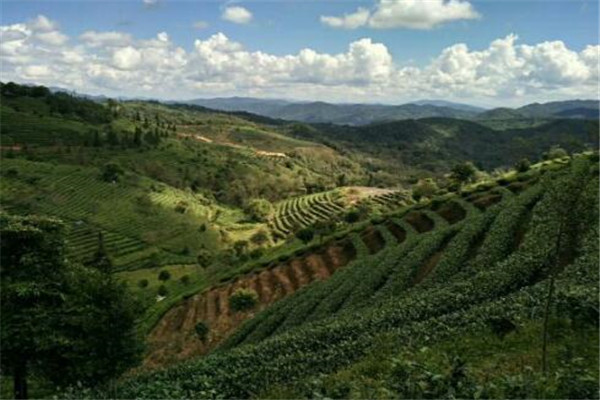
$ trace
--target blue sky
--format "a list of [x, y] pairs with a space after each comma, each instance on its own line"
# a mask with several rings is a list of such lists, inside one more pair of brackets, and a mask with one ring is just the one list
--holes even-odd
[[[402, 27], [382, 29], [365, 24], [353, 29], [335, 28], [320, 21], [321, 16], [341, 16], [355, 12], [360, 6], [373, 11], [381, 0], [357, 1], [316, 0], [312, 1], [254, 1], [240, 2], [159, 0], [154, 4], [144, 4], [142, 0], [96, 1], [47, 1], [3, 0], [2, 5], [1, 25], [7, 26], [26, 23], [41, 15], [50, 20], [73, 44], [82, 33], [89, 31], [103, 32], [116, 31], [129, 34], [137, 40], [149, 40], [161, 32], [166, 32], [173, 46], [181, 46], [186, 52], [193, 53], [195, 39], [205, 40], [218, 33], [222, 33], [231, 41], [240, 43], [247, 52], [262, 52], [273, 56], [296, 55], [302, 49], [309, 48], [320, 54], [336, 55], [347, 52], [350, 44], [365, 38], [384, 45], [392, 59], [395, 69], [410, 66], [425, 68], [445, 50], [459, 43], [465, 43], [470, 51], [481, 51], [487, 49], [493, 41], [513, 34], [518, 35], [517, 44], [534, 46], [546, 42], [561, 41], [569, 51], [580, 53], [588, 46], [598, 44], [598, 2], [590, 0], [544, 1], [491, 0], [466, 2], [478, 14], [478, 18], [458, 18], [437, 24], [429, 29], [414, 29]], [[222, 16], [225, 9], [232, 6], [242, 7], [252, 14], [252, 19], [244, 24], [224, 20]], [[200, 30], [193, 27], [200, 20], [208, 26]], [[251, 92], [246, 86], [239, 94]], [[264, 91], [264, 95], [269, 96], [275, 92]], [[17, 74], [15, 68], [7, 74]], [[235, 89], [229, 94], [238, 94]], [[400, 2], [405, 0], [388, 0]], [[153, 3], [157, 0], [146, 0]]]
[[[472, 1], [473, 6], [482, 14], [481, 20], [461, 21], [428, 31], [402, 30], [375, 30], [364, 28], [353, 30], [335, 30], [319, 23], [319, 15], [334, 15], [352, 11], [359, 6], [370, 6], [373, 2], [361, 1], [254, 1], [236, 3], [250, 10], [254, 14], [253, 23], [241, 25], [221, 20], [220, 16], [224, 6], [231, 3], [216, 1], [187, 1], [165, 0], [152, 7], [144, 6], [141, 1], [127, 0], [77, 1], [48, 1], [4, 0], [2, 4], [2, 24], [16, 23], [42, 14], [58, 22], [64, 32], [70, 35], [77, 35], [89, 30], [116, 30], [129, 32], [140, 38], [155, 36], [159, 32], [166, 30], [175, 42], [190, 49], [195, 38], [208, 37], [211, 33], [223, 32], [233, 40], [242, 41], [249, 50], [260, 50], [279, 55], [295, 53], [306, 46], [322, 52], [334, 53], [344, 51], [349, 42], [367, 36], [384, 43], [395, 57], [420, 63], [425, 62], [444, 48], [458, 42], [464, 42], [471, 48], [485, 48], [492, 40], [516, 32], [524, 43], [533, 43], [549, 40], [562, 40], [573, 50], [580, 50], [598, 40], [598, 2], [591, 0]], [[200, 30], [193, 28], [193, 24], [200, 20], [207, 22], [210, 27]]]

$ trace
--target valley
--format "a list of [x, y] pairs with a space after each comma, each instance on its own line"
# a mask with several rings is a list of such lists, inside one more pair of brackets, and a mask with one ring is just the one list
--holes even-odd
[[[0, 208], [7, 237], [33, 227], [33, 237], [53, 223], [62, 225], [61, 256], [72, 267], [98, 272], [131, 296], [131, 338], [139, 341], [140, 348], [110, 389], [101, 385], [38, 392], [40, 397], [58, 395], [92, 398], [324, 398], [409, 397], [474, 397], [478, 391], [492, 397], [536, 397], [548, 381], [555, 397], [571, 393], [559, 374], [549, 378], [539, 371], [540, 352], [532, 352], [547, 314], [547, 287], [552, 284], [554, 329], [547, 363], [562, 374], [583, 362], [583, 374], [573, 380], [587, 389], [598, 371], [588, 368], [598, 357], [584, 344], [597, 339], [597, 248], [598, 120], [580, 118], [582, 104], [548, 106], [556, 114], [549, 118], [537, 106], [521, 109], [518, 118], [504, 118], [500, 112], [461, 110], [471, 117], [438, 115], [394, 121], [344, 125], [301, 118], [296, 121], [249, 114], [245, 108], [218, 111], [200, 106], [136, 100], [93, 100], [41, 87], [2, 83]], [[486, 345], [500, 346], [506, 336], [520, 362], [502, 359], [496, 372], [484, 363]], [[447, 344], [465, 336], [476, 348], [459, 352]], [[398, 374], [420, 384], [404, 387]], [[456, 378], [463, 361], [471, 367]], [[36, 218], [54, 218], [58, 222], [37, 222]], [[566, 344], [567, 335], [577, 335], [574, 343]], [[2, 379], [3, 391], [10, 391], [7, 379]], [[528, 378], [529, 387], [514, 383]], [[559, 352], [573, 351], [561, 361]], [[33, 379], [42, 388], [49, 381]]]

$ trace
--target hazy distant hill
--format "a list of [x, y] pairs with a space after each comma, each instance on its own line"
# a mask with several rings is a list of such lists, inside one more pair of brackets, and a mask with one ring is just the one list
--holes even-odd
[[426, 105], [431, 105], [441, 107], [446, 107], [455, 109], [460, 110], [475, 112], [482, 112], [486, 111], [486, 108], [475, 106], [469, 104], [459, 103], [442, 100], [421, 100], [419, 101], [412, 102], [409, 104]]
[[278, 119], [291, 120], [312, 123], [330, 123], [346, 125], [365, 125], [378, 122], [439, 117], [461, 119], [488, 120], [506, 120], [572, 118], [595, 119], [598, 115], [598, 101], [588, 100], [578, 100], [546, 103], [542, 104], [535, 103], [518, 108], [508, 108], [504, 107], [488, 110], [466, 104], [456, 103], [440, 100], [422, 100], [401, 105], [365, 104], [336, 104], [324, 102], [294, 102], [282, 100], [234, 97], [230, 98], [198, 99], [185, 102], [214, 109], [230, 111], [244, 111]]
[[217, 109], [231, 111], [245, 111], [260, 114], [273, 118], [315, 123], [331, 123], [353, 125], [363, 125], [376, 122], [433, 117], [466, 118], [473, 118], [481, 109], [466, 105], [439, 101], [425, 101], [400, 105], [360, 104], [335, 104], [323, 102], [290, 102], [282, 100], [266, 100], [234, 97], [232, 98], [198, 99], [188, 101], [187, 103]]
[[[570, 101], [564, 101], [544, 103], [533, 103], [517, 109], [522, 114], [527, 117], [539, 118], [556, 117], [571, 117], [578, 118], [582, 115], [586, 116], [593, 115], [596, 119], [598, 116], [598, 111], [600, 107], [600, 102], [596, 100], [574, 100]], [[577, 110], [576, 113], [572, 111]]]

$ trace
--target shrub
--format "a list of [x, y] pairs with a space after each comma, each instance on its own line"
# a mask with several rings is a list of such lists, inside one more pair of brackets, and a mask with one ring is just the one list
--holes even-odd
[[530, 161], [526, 158], [523, 158], [514, 165], [515, 169], [519, 172], [524, 172], [528, 171], [531, 165]]
[[273, 212], [273, 207], [271, 203], [267, 200], [263, 199], [251, 199], [246, 205], [246, 211], [251, 218], [259, 222], [263, 222], [269, 219]]
[[315, 233], [313, 228], [311, 227], [307, 227], [300, 230], [296, 233], [296, 237], [301, 240], [305, 244], [309, 242], [313, 239]]
[[160, 285], [158, 289], [157, 294], [164, 297], [168, 295], [168, 291], [165, 285]]
[[138, 287], [141, 288], [146, 288], [148, 286], [149, 282], [147, 279], [142, 279], [138, 281]]
[[554, 146], [546, 153], [548, 161], [549, 160], [551, 160], [559, 158], [567, 157], [568, 155], [567, 151], [562, 148], [559, 146]]
[[258, 297], [257, 293], [253, 290], [249, 289], [242, 289], [244, 288], [236, 290], [230, 297], [229, 302], [231, 310], [236, 311], [245, 311], [254, 308], [258, 301]]
[[171, 276], [170, 272], [166, 270], [161, 270], [158, 276], [158, 279], [161, 281], [165, 281], [169, 280]]
[[207, 338], [209, 331], [209, 327], [207, 323], [203, 321], [199, 322], [195, 325], [195, 332], [202, 342], [204, 342]]
[[19, 173], [18, 169], [14, 167], [11, 167], [7, 169], [6, 168], [5, 175], [8, 177], [17, 177]]
[[190, 279], [189, 275], [185, 275], [180, 278], [180, 282], [185, 285], [189, 284], [190, 280]]
[[251, 251], [250, 254], [249, 253], [251, 259], [256, 259], [260, 258], [264, 254], [264, 250], [261, 248], [256, 248]]
[[413, 188], [413, 198], [417, 201], [424, 197], [429, 198], [433, 196], [438, 190], [437, 184], [430, 178], [419, 180], [417, 184]]
[[353, 209], [351, 210], [345, 214], [344, 219], [347, 223], [354, 223], [360, 220], [360, 214], [359, 210], [355, 209]]
[[269, 235], [267, 231], [263, 229], [260, 230], [251, 236], [250, 240], [251, 242], [259, 246], [260, 246], [266, 243], [270, 240]]
[[186, 201], [180, 201], [176, 204], [175, 209], [175, 211], [179, 213], [183, 214], [186, 212], [189, 205]]
[[201, 249], [198, 254], [197, 257], [197, 263], [203, 268], [207, 268], [212, 263], [214, 259], [213, 254], [209, 251], [205, 249]]
[[451, 169], [452, 174], [451, 175], [454, 180], [460, 183], [464, 183], [470, 181], [476, 174], [477, 170], [473, 163], [469, 162], [464, 162], [456, 165]]
[[120, 177], [124, 172], [122, 168], [117, 163], [111, 162], [104, 165], [102, 169], [102, 174], [101, 176], [103, 181], [110, 182], [118, 181]]

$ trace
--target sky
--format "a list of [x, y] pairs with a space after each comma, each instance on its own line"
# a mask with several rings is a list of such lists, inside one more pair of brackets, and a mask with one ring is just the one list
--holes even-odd
[[219, 1], [165, 0], [83, 0], [55, 1], [3, 0], [0, 4], [0, 80], [62, 87], [84, 93], [131, 97], [147, 97], [167, 100], [235, 96], [340, 102], [368, 102], [398, 104], [423, 99], [441, 99], [485, 106], [517, 106], [535, 101], [540, 102], [578, 98], [598, 98], [599, 28], [598, 2], [594, 0], [296, 0]]

